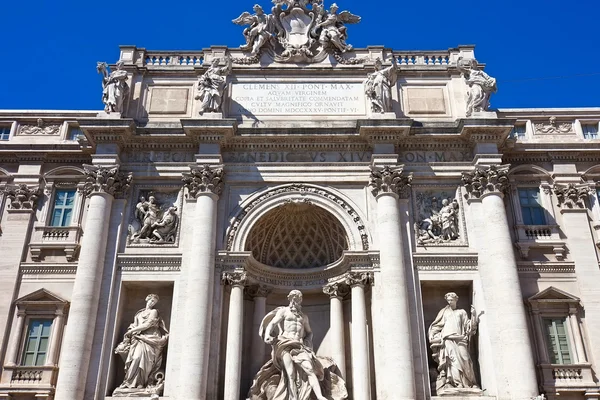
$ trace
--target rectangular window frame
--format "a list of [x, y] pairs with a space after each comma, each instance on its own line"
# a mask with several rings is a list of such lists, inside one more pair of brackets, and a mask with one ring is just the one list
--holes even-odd
[[[596, 119], [591, 119], [587, 120], [578, 120], [578, 125], [577, 123], [579, 133], [584, 140], [596, 140], [600, 139], [600, 121]], [[591, 127], [595, 128], [595, 132], [591, 136], [587, 132], [587, 127]]]
[[[14, 135], [15, 131], [16, 123], [15, 121], [1, 121], [0, 119], [0, 143], [2, 143], [10, 141]], [[6, 127], [8, 131], [7, 135], [3, 134], [1, 129]]]
[[[50, 349], [54, 326], [56, 320], [54, 316], [41, 314], [29, 314], [26, 319], [24, 328], [22, 333], [20, 351], [18, 365], [22, 367], [44, 367], [47, 360], [49, 348]], [[47, 341], [47, 345], [42, 362], [37, 365], [37, 357], [40, 352], [38, 351], [34, 352], [35, 363], [31, 365], [25, 365], [27, 352], [27, 347], [31, 323], [36, 320], [39, 321], [43, 320], [50, 322], [48, 336], [44, 337]], [[38, 343], [38, 349], [39, 347], [39, 341]]]
[[[548, 358], [551, 364], [558, 365], [574, 365], [574, 358], [573, 345], [571, 342], [572, 333], [570, 331], [570, 327], [568, 317], [555, 315], [544, 315], [542, 318], [542, 324], [544, 331], [544, 338], [548, 354]], [[569, 362], [564, 362], [563, 355], [559, 348], [557, 354], [559, 359], [552, 360], [554, 351], [551, 345], [551, 333], [546, 330], [547, 322], [551, 321], [553, 326], [555, 329], [555, 337], [556, 343], [560, 346], [558, 343], [559, 338], [555, 322], [559, 320], [562, 322], [565, 332], [564, 336], [565, 336], [567, 348], [566, 350], [569, 358]]]
[[[67, 227], [72, 226], [73, 218], [76, 217], [75, 213], [77, 209], [77, 205], [76, 202], [78, 201], [77, 190], [76, 188], [55, 188], [53, 194], [51, 204], [51, 208], [49, 214], [49, 222], [48, 226], [57, 227]], [[69, 207], [65, 204], [57, 204], [59, 192], [61, 192], [72, 194], [71, 202], [71, 206]], [[55, 225], [55, 213], [57, 209], [61, 210], [60, 219], [61, 223]], [[65, 213], [68, 209], [70, 212], [70, 216], [68, 221], [64, 224]], [[64, 198], [68, 200], [68, 197]]]
[[[542, 196], [543, 196], [542, 191], [540, 187], [523, 186], [516, 189], [517, 199], [518, 204], [521, 218], [523, 225], [537, 226], [548, 225], [548, 219], [547, 210], [544, 203]], [[538, 195], [537, 202], [538, 206], [524, 205], [521, 200], [523, 198], [521, 194], [525, 191], [528, 192], [536, 191]], [[535, 221], [534, 217], [535, 213], [531, 212], [534, 209], [538, 209], [542, 212], [538, 215], [543, 219], [540, 221]], [[529, 210], [529, 213], [526, 213], [525, 210]]]

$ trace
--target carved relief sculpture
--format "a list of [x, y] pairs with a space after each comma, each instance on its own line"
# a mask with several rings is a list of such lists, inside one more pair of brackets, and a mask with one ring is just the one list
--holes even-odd
[[587, 186], [579, 186], [571, 183], [567, 185], [560, 185], [556, 184], [553, 186], [553, 190], [558, 200], [560, 206], [568, 208], [586, 208], [585, 200], [589, 197], [590, 188]]
[[478, 69], [476, 60], [472, 59], [466, 60], [461, 57], [457, 61], [457, 66], [469, 87], [467, 98], [467, 103], [466, 116], [469, 117], [475, 112], [487, 111], [489, 105], [489, 101], [491, 94], [497, 91], [496, 79], [490, 76], [483, 71]]
[[299, 290], [293, 290], [288, 294], [289, 306], [279, 307], [267, 314], [260, 325], [259, 333], [265, 342], [273, 347], [272, 357], [258, 372], [249, 391], [247, 400], [340, 400], [348, 398], [344, 381], [339, 370], [331, 358], [317, 357], [313, 349], [312, 340], [313, 335], [308, 318], [301, 310], [302, 294]]
[[9, 210], [20, 210], [24, 209], [35, 210], [37, 207], [37, 202], [41, 193], [40, 188], [36, 187], [31, 188], [24, 184], [19, 184], [15, 186], [7, 186], [4, 191], [7, 198], [11, 200], [11, 202], [9, 206]]
[[417, 235], [418, 244], [437, 243], [436, 244], [458, 240], [459, 236], [459, 205], [457, 199], [443, 198], [440, 203], [436, 196], [429, 197], [424, 193], [420, 193], [417, 197], [417, 220], [415, 228]]
[[[174, 243], [176, 238], [178, 223], [177, 207], [173, 204], [176, 200], [175, 196], [170, 196], [162, 193], [158, 194], [150, 193], [147, 200], [145, 196], [140, 196], [139, 201], [135, 206], [134, 217], [129, 226], [129, 237], [130, 243], [152, 243], [157, 244], [170, 243]], [[162, 204], [157, 204], [156, 195], [162, 196], [163, 200]]]
[[164, 383], [164, 373], [160, 370], [163, 358], [163, 350], [167, 342], [169, 334], [164, 322], [159, 313], [154, 307], [159, 300], [158, 294], [151, 294], [146, 297], [146, 307], [135, 314], [134, 321], [128, 328], [123, 340], [115, 349], [115, 353], [121, 356], [125, 362], [125, 377], [123, 382], [113, 393], [114, 397], [141, 396], [157, 396], [162, 394]]
[[245, 64], [258, 63], [263, 50], [268, 49], [274, 60], [278, 62], [321, 62], [330, 54], [340, 62], [350, 62], [340, 55], [352, 50], [352, 46], [346, 43], [347, 31], [345, 24], [359, 23], [361, 18], [346, 11], [338, 13], [338, 6], [334, 2], [327, 12], [323, 0], [273, 0], [272, 14], [265, 14], [264, 10], [258, 4], [254, 6], [254, 14], [245, 12], [231, 22], [240, 25], [249, 25], [243, 32], [247, 42], [239, 48], [250, 52], [250, 57], [243, 59], [236, 59], [235, 62]]
[[535, 123], [535, 132], [542, 134], [566, 134], [575, 133], [573, 129], [573, 124], [570, 122], [557, 123], [556, 117], [552, 116], [549, 119], [548, 123]]
[[56, 135], [60, 133], [60, 124], [52, 124], [46, 125], [42, 118], [38, 118], [35, 125], [21, 125], [19, 132], [20, 134], [33, 135], [41, 134], [48, 135]]
[[371, 108], [372, 112], [380, 113], [391, 112], [393, 111], [392, 104], [392, 87], [397, 83], [397, 71], [396, 60], [392, 56], [392, 65], [386, 68], [383, 68], [381, 59], [377, 59], [375, 62], [375, 72], [371, 73], [364, 82], [365, 93], [371, 104]]
[[471, 305], [471, 319], [465, 310], [457, 309], [458, 296], [454, 292], [445, 294], [445, 299], [449, 304], [439, 312], [430, 326], [428, 332], [428, 337], [433, 354], [433, 359], [438, 364], [437, 371], [436, 390], [438, 395], [450, 392], [467, 392], [480, 391], [476, 381], [473, 365], [469, 350], [470, 343], [477, 330], [478, 321], [475, 308]]
[[108, 70], [108, 65], [104, 62], [97, 62], [97, 71], [103, 75], [102, 85], [103, 87], [102, 100], [105, 105], [105, 112], [109, 113], [113, 112], [118, 113], [122, 113], [124, 100], [129, 91], [129, 87], [127, 83], [127, 72], [121, 68], [125, 64], [121, 61], [116, 64], [116, 70], [109, 73]]
[[207, 71], [199, 78], [198, 85], [198, 93], [196, 99], [201, 101], [199, 113], [201, 115], [206, 112], [220, 112], [225, 89], [227, 76], [231, 73], [232, 67], [232, 61], [230, 57], [225, 60], [226, 64], [223, 68], [219, 66], [221, 59], [216, 58], [211, 61], [211, 64]]

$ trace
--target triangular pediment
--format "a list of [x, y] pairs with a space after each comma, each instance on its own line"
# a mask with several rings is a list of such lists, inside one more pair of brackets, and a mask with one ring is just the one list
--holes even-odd
[[20, 304], [35, 303], [58, 303], [67, 304], [68, 302], [64, 299], [57, 295], [43, 288], [38, 290], [24, 296], [16, 300], [15, 302], [18, 306]]
[[552, 286], [551, 286], [546, 289], [527, 299], [531, 302], [549, 301], [556, 302], [575, 302], [579, 303], [580, 299], [564, 291]]

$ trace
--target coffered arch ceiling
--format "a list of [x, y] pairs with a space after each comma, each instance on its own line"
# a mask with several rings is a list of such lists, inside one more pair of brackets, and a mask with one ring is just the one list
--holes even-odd
[[294, 202], [290, 201], [270, 211], [259, 220], [252, 228], [245, 245], [246, 251], [251, 251], [254, 258], [264, 264], [280, 268], [301, 269], [323, 267], [341, 258], [343, 251], [348, 249], [347, 233], [342, 225], [332, 214], [308, 201], [304, 202]]

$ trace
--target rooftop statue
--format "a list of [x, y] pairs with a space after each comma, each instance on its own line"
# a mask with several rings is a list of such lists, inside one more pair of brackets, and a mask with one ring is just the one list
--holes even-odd
[[113, 112], [118, 113], [123, 113], [123, 107], [124, 99], [130, 89], [127, 83], [127, 72], [121, 68], [125, 64], [121, 61], [116, 64], [116, 70], [109, 72], [107, 63], [103, 62], [97, 62], [97, 71], [103, 75], [102, 86], [103, 84], [102, 100], [105, 105], [105, 112], [109, 113]]
[[232, 61], [230, 57], [225, 60], [227, 64], [223, 67], [219, 66], [221, 59], [216, 58], [212, 60], [209, 69], [199, 78], [198, 85], [198, 92], [196, 99], [201, 100], [200, 110], [199, 112], [201, 115], [206, 112], [220, 112], [225, 88], [226, 86], [226, 78], [231, 73], [232, 67]]
[[263, 51], [268, 51], [276, 62], [305, 62], [310, 63], [323, 61], [330, 53], [339, 61], [345, 61], [340, 55], [352, 50], [352, 46], [346, 43], [347, 31], [345, 24], [361, 22], [359, 17], [347, 11], [338, 13], [338, 6], [334, 3], [327, 12], [322, 0], [273, 0], [272, 14], [266, 14], [260, 5], [256, 4], [254, 8], [254, 14], [244, 12], [232, 22], [238, 25], [248, 25], [243, 32], [247, 42], [239, 48], [250, 52], [250, 57], [246, 59], [234, 60], [240, 63], [258, 63]]
[[272, 346], [272, 358], [260, 369], [255, 378], [247, 398], [249, 400], [343, 400], [348, 398], [344, 381], [339, 370], [330, 358], [317, 357], [313, 349], [312, 339], [313, 335], [309, 322], [308, 316], [301, 311], [302, 293], [298, 290], [293, 290], [288, 294], [289, 305], [276, 308], [265, 316], [259, 328], [259, 334], [267, 344]]
[[461, 72], [469, 88], [467, 99], [467, 103], [466, 116], [469, 117], [475, 112], [487, 111], [489, 106], [489, 101], [491, 94], [497, 91], [496, 79], [490, 76], [483, 71], [477, 68], [478, 62], [474, 59], [466, 60], [461, 57], [458, 60], [458, 68]]
[[391, 88], [396, 84], [397, 78], [397, 67], [395, 58], [392, 58], [392, 65], [383, 69], [382, 61], [378, 58], [375, 62], [375, 71], [368, 76], [364, 83], [365, 91], [368, 99], [370, 100], [372, 112], [384, 113], [393, 111], [392, 104], [392, 95]]

